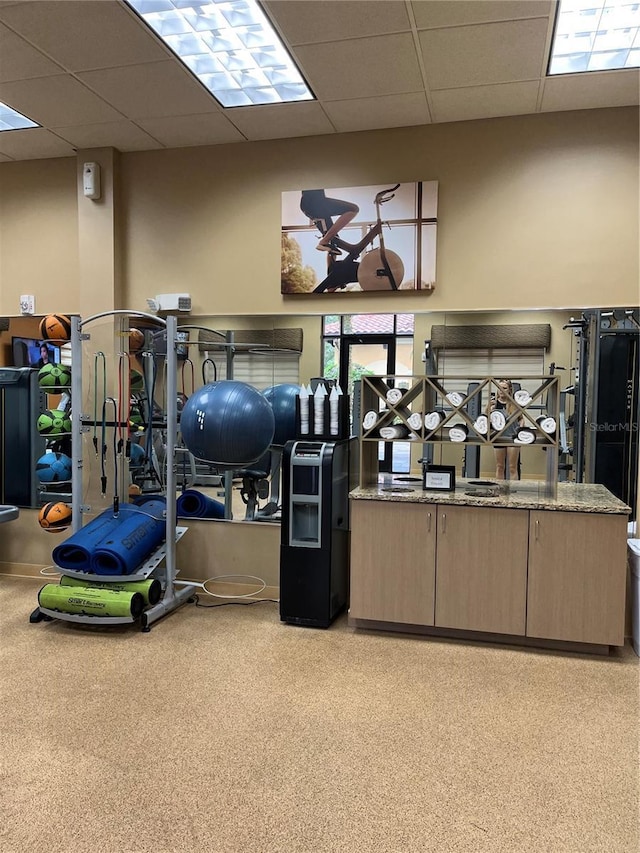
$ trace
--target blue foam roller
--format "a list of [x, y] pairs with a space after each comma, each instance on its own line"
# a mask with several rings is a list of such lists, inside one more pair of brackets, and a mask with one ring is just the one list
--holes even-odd
[[[91, 556], [97, 544], [108, 536], [120, 523], [120, 518], [113, 517], [113, 510], [106, 510], [54, 548], [52, 552], [52, 558], [55, 564], [61, 568], [76, 571], [91, 571], [90, 566]], [[126, 511], [127, 507], [120, 508]]]
[[130, 502], [136, 506], [141, 507], [150, 501], [166, 503], [166, 499], [163, 495], [156, 493], [150, 493], [148, 494], [138, 495], [134, 496]]
[[224, 504], [196, 490], [188, 489], [183, 492], [177, 500], [177, 516], [183, 518], [224, 518]]
[[98, 543], [94, 549], [91, 558], [91, 571], [99, 575], [127, 575], [133, 573], [144, 561], [165, 539], [164, 501], [148, 501], [141, 507], [129, 506], [123, 515], [120, 525], [112, 530], [109, 535]]

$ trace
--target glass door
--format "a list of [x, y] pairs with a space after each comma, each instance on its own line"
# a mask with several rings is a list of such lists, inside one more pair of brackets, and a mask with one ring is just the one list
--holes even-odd
[[[323, 318], [323, 375], [327, 378], [337, 379], [343, 391], [349, 394], [351, 411], [350, 415], [353, 434], [359, 434], [360, 422], [363, 416], [354, 389], [359, 390], [359, 381], [363, 375], [383, 375], [407, 376], [407, 387], [411, 382], [413, 367], [413, 315], [346, 315], [342, 317], [328, 315]], [[379, 468], [380, 472], [403, 474], [410, 472], [410, 442], [397, 441], [388, 442], [380, 441], [379, 446]], [[399, 378], [396, 383], [401, 387], [404, 382]]]

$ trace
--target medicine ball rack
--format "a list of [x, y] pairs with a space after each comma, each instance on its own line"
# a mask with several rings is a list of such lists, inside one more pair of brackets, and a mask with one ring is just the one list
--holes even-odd
[[[167, 340], [174, 344], [167, 347], [165, 356], [167, 393], [166, 432], [166, 493], [165, 540], [134, 573], [127, 575], [90, 575], [85, 572], [59, 569], [62, 574], [88, 581], [123, 583], [146, 579], [164, 563], [164, 573], [160, 578], [163, 588], [163, 596], [159, 602], [145, 610], [140, 617], [142, 632], [148, 632], [153, 623], [193, 598], [197, 588], [189, 583], [176, 589], [176, 543], [188, 529], [176, 524], [176, 473], [174, 461], [178, 426], [177, 415], [177, 318], [171, 314], [165, 319], [142, 312], [115, 310], [95, 314], [84, 320], [77, 316], [71, 317], [72, 369], [72, 399], [82, 401], [82, 343], [91, 337], [84, 331], [90, 323], [103, 318], [120, 315], [131, 317], [146, 317], [166, 327]], [[83, 485], [82, 435], [87, 429], [87, 418], [72, 411], [72, 532], [77, 532], [82, 526], [82, 514], [90, 510], [82, 503]], [[129, 624], [138, 621], [132, 617], [114, 617], [66, 613], [39, 607], [30, 616], [30, 622], [55, 619], [85, 624], [100, 625]]]
[[[526, 446], [542, 447], [547, 451], [546, 488], [548, 496], [556, 496], [559, 439], [557, 433], [549, 434], [538, 428], [537, 418], [541, 407], [551, 419], [557, 417], [559, 403], [560, 377], [556, 375], [532, 375], [513, 377], [524, 387], [528, 387], [530, 399], [524, 405], [508, 395], [513, 411], [507, 415], [504, 427], [498, 430], [488, 429], [486, 435], [478, 432], [475, 421], [466, 410], [476, 397], [482, 398], [485, 391], [486, 400], [481, 409], [489, 418], [491, 394], [497, 393], [502, 377], [486, 376], [396, 376], [363, 376], [361, 380], [362, 413], [376, 413], [375, 421], [366, 427], [361, 422], [360, 487], [374, 486], [378, 480], [378, 447], [380, 441], [413, 441], [430, 445], [457, 444], [448, 437], [449, 428], [461, 425], [467, 433], [463, 444], [495, 447]], [[529, 430], [534, 432], [535, 440], [528, 445], [515, 442], [504, 435], [510, 426], [521, 419]], [[380, 429], [399, 424], [404, 434], [400, 437], [386, 439], [380, 436]], [[425, 415], [438, 411], [440, 418], [434, 429], [425, 426]], [[401, 398], [396, 401], [397, 389], [408, 383], [410, 387], [403, 389]], [[457, 391], [462, 385], [472, 389], [464, 392]], [[415, 427], [417, 419], [421, 426]]]

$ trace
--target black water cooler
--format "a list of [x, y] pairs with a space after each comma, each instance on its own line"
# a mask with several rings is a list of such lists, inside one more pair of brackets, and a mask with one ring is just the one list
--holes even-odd
[[285, 445], [282, 465], [283, 481], [280, 565], [280, 617], [282, 621], [298, 625], [327, 628], [348, 602], [349, 550], [348, 495], [350, 488], [350, 448], [354, 439], [333, 442], [292, 440]]

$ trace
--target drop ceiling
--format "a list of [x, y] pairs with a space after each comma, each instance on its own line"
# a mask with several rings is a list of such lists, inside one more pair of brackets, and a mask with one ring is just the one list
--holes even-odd
[[568, 110], [639, 105], [638, 69], [545, 78], [556, 3], [551, 0], [271, 0], [262, 5], [294, 57], [318, 100], [310, 102], [223, 109], [125, 4], [116, 0], [46, 0], [22, 2], [0, 0], [0, 100], [42, 125], [38, 128], [0, 133], [0, 161], [74, 156], [77, 149], [112, 147], [123, 152], [297, 137]]

